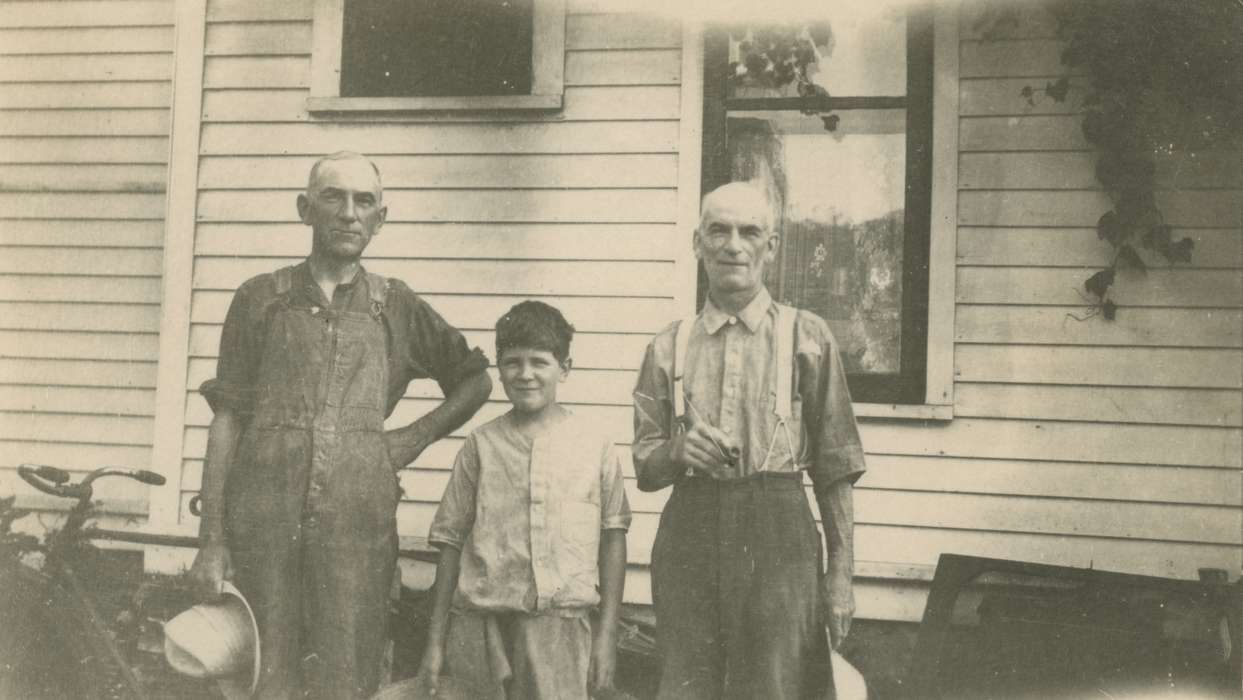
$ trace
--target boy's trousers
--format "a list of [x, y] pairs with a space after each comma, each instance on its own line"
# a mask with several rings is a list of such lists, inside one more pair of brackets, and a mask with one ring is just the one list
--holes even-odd
[[[559, 611], [545, 614], [507, 613], [488, 614], [454, 610], [450, 616], [445, 653], [445, 674], [469, 680], [495, 689], [494, 697], [511, 700], [586, 700], [593, 633], [586, 610], [569, 612], [566, 616]], [[501, 677], [507, 670], [510, 677], [506, 682]]]
[[719, 481], [693, 476], [677, 482], [662, 514], [652, 553], [652, 583], [662, 670], [659, 697], [663, 700], [704, 698], [788, 700], [831, 697], [832, 689], [827, 640], [820, 604], [821, 542], [802, 485], [802, 473], [758, 473], [743, 478]]

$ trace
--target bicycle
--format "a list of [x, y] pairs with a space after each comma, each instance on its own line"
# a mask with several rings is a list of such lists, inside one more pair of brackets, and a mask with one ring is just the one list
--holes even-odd
[[[0, 606], [0, 698], [72, 698], [144, 700], [149, 696], [132, 662], [144, 620], [135, 610], [136, 600], [130, 587], [105, 585], [120, 578], [107, 552], [93, 545], [91, 539], [126, 539], [143, 542], [157, 536], [127, 537], [124, 532], [96, 529], [86, 523], [94, 513], [93, 482], [110, 477], [129, 478], [154, 487], [166, 482], [157, 472], [110, 467], [98, 468], [75, 483], [68, 471], [48, 466], [22, 465], [17, 470], [22, 479], [42, 493], [76, 500], [59, 529], [49, 529], [43, 540], [11, 530], [14, 522], [31, 512], [15, 508], [15, 496], [0, 500], [0, 590], [6, 591]], [[184, 545], [181, 538], [167, 537], [157, 544]]]

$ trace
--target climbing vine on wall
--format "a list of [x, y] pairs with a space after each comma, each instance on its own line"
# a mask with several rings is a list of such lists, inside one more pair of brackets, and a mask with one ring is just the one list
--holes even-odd
[[[1100, 215], [1095, 234], [1113, 248], [1112, 261], [1083, 282], [1095, 312], [1112, 321], [1118, 308], [1109, 294], [1120, 269], [1133, 269], [1141, 273], [1154, 264], [1190, 263], [1195, 241], [1175, 235], [1155, 200], [1157, 160], [1166, 155], [1216, 149], [1238, 149], [1243, 143], [1243, 1], [1237, 0], [1108, 0], [1056, 0], [1047, 6], [1056, 20], [1058, 37], [1066, 43], [1060, 57], [1067, 74], [1042, 86], [1026, 85], [1021, 94], [1033, 105], [1036, 99], [1069, 100], [1075, 82], [1085, 83], [1081, 101], [1083, 135], [1097, 150], [1096, 176], [1112, 202], [1112, 208]], [[981, 12], [977, 26], [986, 36], [997, 36], [1014, 27], [1019, 19], [1015, 5], [996, 5]]]
[[815, 106], [814, 98], [828, 98], [829, 94], [825, 88], [814, 81], [822, 57], [819, 46], [829, 47], [834, 38], [829, 22], [811, 23], [792, 23], [749, 26], [738, 25], [729, 28], [731, 47], [728, 78], [736, 85], [756, 85], [778, 89], [794, 84], [799, 97], [807, 99], [807, 106], [801, 110], [804, 114], [820, 116], [826, 130], [833, 131], [838, 127], [839, 117]]

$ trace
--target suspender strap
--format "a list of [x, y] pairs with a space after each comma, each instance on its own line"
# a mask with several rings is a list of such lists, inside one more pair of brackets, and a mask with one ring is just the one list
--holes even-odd
[[288, 266], [276, 270], [274, 274], [275, 290], [277, 296], [283, 296], [289, 293], [292, 288], [293, 272], [293, 266]]
[[382, 315], [385, 308], [388, 290], [388, 279], [383, 276], [373, 273], [366, 273], [368, 286], [371, 309], [372, 316], [378, 318]]
[[675, 331], [674, 340], [673, 379], [672, 398], [674, 409], [674, 420], [681, 419], [685, 413], [684, 387], [683, 380], [688, 351], [689, 340], [697, 317], [693, 316], [679, 321]]
[[779, 416], [788, 422], [792, 415], [792, 395], [794, 348], [794, 323], [797, 311], [793, 308], [780, 304], [776, 304], [775, 344], [776, 382], [775, 389], [776, 393], [774, 411]]
[[[776, 316], [774, 334], [774, 351], [776, 368], [774, 413], [788, 421], [792, 415], [793, 368], [796, 309], [782, 304], [776, 304]], [[684, 378], [690, 337], [697, 317], [689, 317], [678, 322], [674, 332], [674, 347], [672, 400], [675, 412], [674, 419], [681, 419], [685, 413]]]

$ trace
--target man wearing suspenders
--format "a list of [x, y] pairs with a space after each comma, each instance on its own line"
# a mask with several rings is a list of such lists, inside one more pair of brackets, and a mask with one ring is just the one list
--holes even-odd
[[[705, 196], [693, 248], [707, 271], [710, 293], [701, 314], [668, 326], [649, 343], [634, 393], [634, 462], [640, 490], [653, 491], [673, 486], [653, 545], [651, 575], [662, 667], [659, 698], [824, 698], [832, 689], [826, 629], [835, 648], [847, 634], [853, 612], [852, 484], [864, 471], [863, 455], [837, 346], [824, 320], [811, 313], [775, 303], [763, 283], [764, 270], [778, 249], [770, 207], [762, 191], [746, 183], [730, 183]], [[821, 543], [803, 488], [803, 470], [810, 476], [825, 532], [827, 571], [822, 565]]]
[[[321, 158], [312, 168], [306, 192], [297, 196], [298, 215], [312, 230], [311, 254], [303, 263], [251, 278], [237, 290], [223, 325], [217, 375], [200, 388], [213, 410], [202, 482], [201, 547], [191, 572], [205, 599], [218, 596], [223, 580], [232, 580], [250, 602], [258, 621], [262, 662], [257, 698], [369, 698], [377, 688], [386, 636], [388, 604], [397, 555], [396, 508], [401, 494], [396, 470], [408, 465], [429, 445], [465, 422], [490, 395], [486, 359], [405, 284], [363, 270], [359, 257], [387, 218], [378, 168], [361, 154], [343, 152]], [[446, 397], [444, 402], [408, 426], [386, 432], [383, 425], [414, 378], [434, 377]]]

